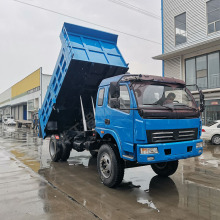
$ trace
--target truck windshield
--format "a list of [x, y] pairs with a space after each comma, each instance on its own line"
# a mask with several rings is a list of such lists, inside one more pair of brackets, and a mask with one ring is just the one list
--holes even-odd
[[189, 91], [189, 90], [182, 86], [169, 84], [170, 85], [154, 84], [138, 83], [134, 83], [133, 86], [137, 102], [139, 107], [142, 108], [157, 107], [159, 108], [164, 107], [162, 108], [179, 109], [185, 108], [192, 109], [197, 109], [196, 104], [192, 96]]

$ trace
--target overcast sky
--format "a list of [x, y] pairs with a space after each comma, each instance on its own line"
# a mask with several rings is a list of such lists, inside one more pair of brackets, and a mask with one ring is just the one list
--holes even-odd
[[[162, 69], [162, 65], [160, 61], [156, 61], [152, 59], [153, 56], [161, 54], [161, 45], [129, 36], [77, 20], [42, 10], [19, 3], [12, 0], [0, 0], [1, 3], [0, 12], [0, 93], [1, 93], [40, 67], [43, 67], [43, 74], [52, 74], [54, 69], [61, 46], [59, 36], [63, 23], [67, 22], [118, 34], [118, 45], [121, 52], [127, 63], [129, 63], [130, 72], [134, 74], [146, 74], [161, 75]], [[134, 35], [160, 43], [161, 43], [161, 23], [159, 18], [161, 10], [161, 0], [123, 0], [126, 2], [151, 13], [158, 16], [155, 17], [149, 16], [114, 3], [115, 0], [23, 0], [19, 0], [24, 2], [52, 10], [94, 23]]]

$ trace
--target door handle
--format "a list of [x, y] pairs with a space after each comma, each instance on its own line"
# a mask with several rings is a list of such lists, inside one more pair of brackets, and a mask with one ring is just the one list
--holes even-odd
[[109, 119], [105, 119], [105, 124], [108, 125], [110, 124], [110, 120]]

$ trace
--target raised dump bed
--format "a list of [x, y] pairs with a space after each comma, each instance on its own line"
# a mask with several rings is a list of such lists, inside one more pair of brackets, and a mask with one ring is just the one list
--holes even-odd
[[84, 108], [86, 118], [91, 122], [87, 124], [88, 130], [94, 128], [94, 119], [92, 102], [96, 103], [96, 95], [100, 82], [105, 78], [123, 74], [127, 72], [128, 67], [117, 46], [117, 35], [112, 34], [67, 23], [64, 23], [60, 36], [62, 47], [52, 76], [42, 107], [39, 111], [40, 132], [40, 136], [44, 138], [50, 134], [61, 133], [66, 130], [71, 129], [79, 131], [83, 131], [83, 127], [81, 107], [81, 101]]

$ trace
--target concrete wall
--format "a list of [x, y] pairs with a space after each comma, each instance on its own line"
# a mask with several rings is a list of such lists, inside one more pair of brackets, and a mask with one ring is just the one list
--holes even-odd
[[[32, 73], [22, 80], [1, 94], [0, 95], [0, 105], [1, 115], [8, 114], [12, 114], [16, 120], [20, 119], [21, 121], [23, 118], [23, 105], [27, 105], [27, 119], [31, 121], [33, 114], [37, 112], [41, 106], [41, 102], [43, 102], [43, 100], [47, 91], [47, 88], [50, 82], [51, 76], [52, 75], [48, 75], [42, 74], [42, 68], [39, 68], [39, 69]], [[31, 102], [33, 102], [33, 106], [27, 104]], [[28, 105], [30, 108], [29, 110]]]
[[19, 109], [19, 113], [18, 118], [19, 120], [23, 120], [23, 105], [19, 105], [18, 107]]
[[166, 77], [173, 77], [177, 78], [182, 79], [181, 68], [181, 57], [177, 57], [172, 59], [166, 60], [164, 62], [164, 72]]
[[23, 103], [27, 103], [28, 100], [34, 99], [39, 97], [40, 95], [40, 90], [37, 91], [29, 94], [27, 94], [25, 95], [12, 100], [11, 101], [11, 105], [14, 105]]
[[15, 113], [14, 117], [17, 121], [19, 118], [19, 108], [20, 107], [16, 106], [14, 108], [14, 113]]
[[[207, 0], [163, 0], [163, 18], [164, 24], [163, 22], [164, 28], [164, 53], [172, 52], [199, 43], [204, 42], [208, 40], [213, 39], [220, 37], [220, 31], [211, 34], [207, 34], [207, 25], [206, 4]], [[183, 13], [186, 12], [186, 24], [187, 38], [187, 42], [179, 45], [175, 46], [175, 30], [174, 17]]]
[[17, 116], [16, 107], [11, 107], [11, 115], [15, 118], [13, 119], [17, 119]]
[[0, 95], [0, 107], [10, 104], [11, 94], [11, 88], [8, 89], [2, 93]]
[[9, 106], [4, 106], [6, 107], [2, 108], [2, 111], [3, 115], [7, 115], [10, 116], [11, 112], [11, 107]]

